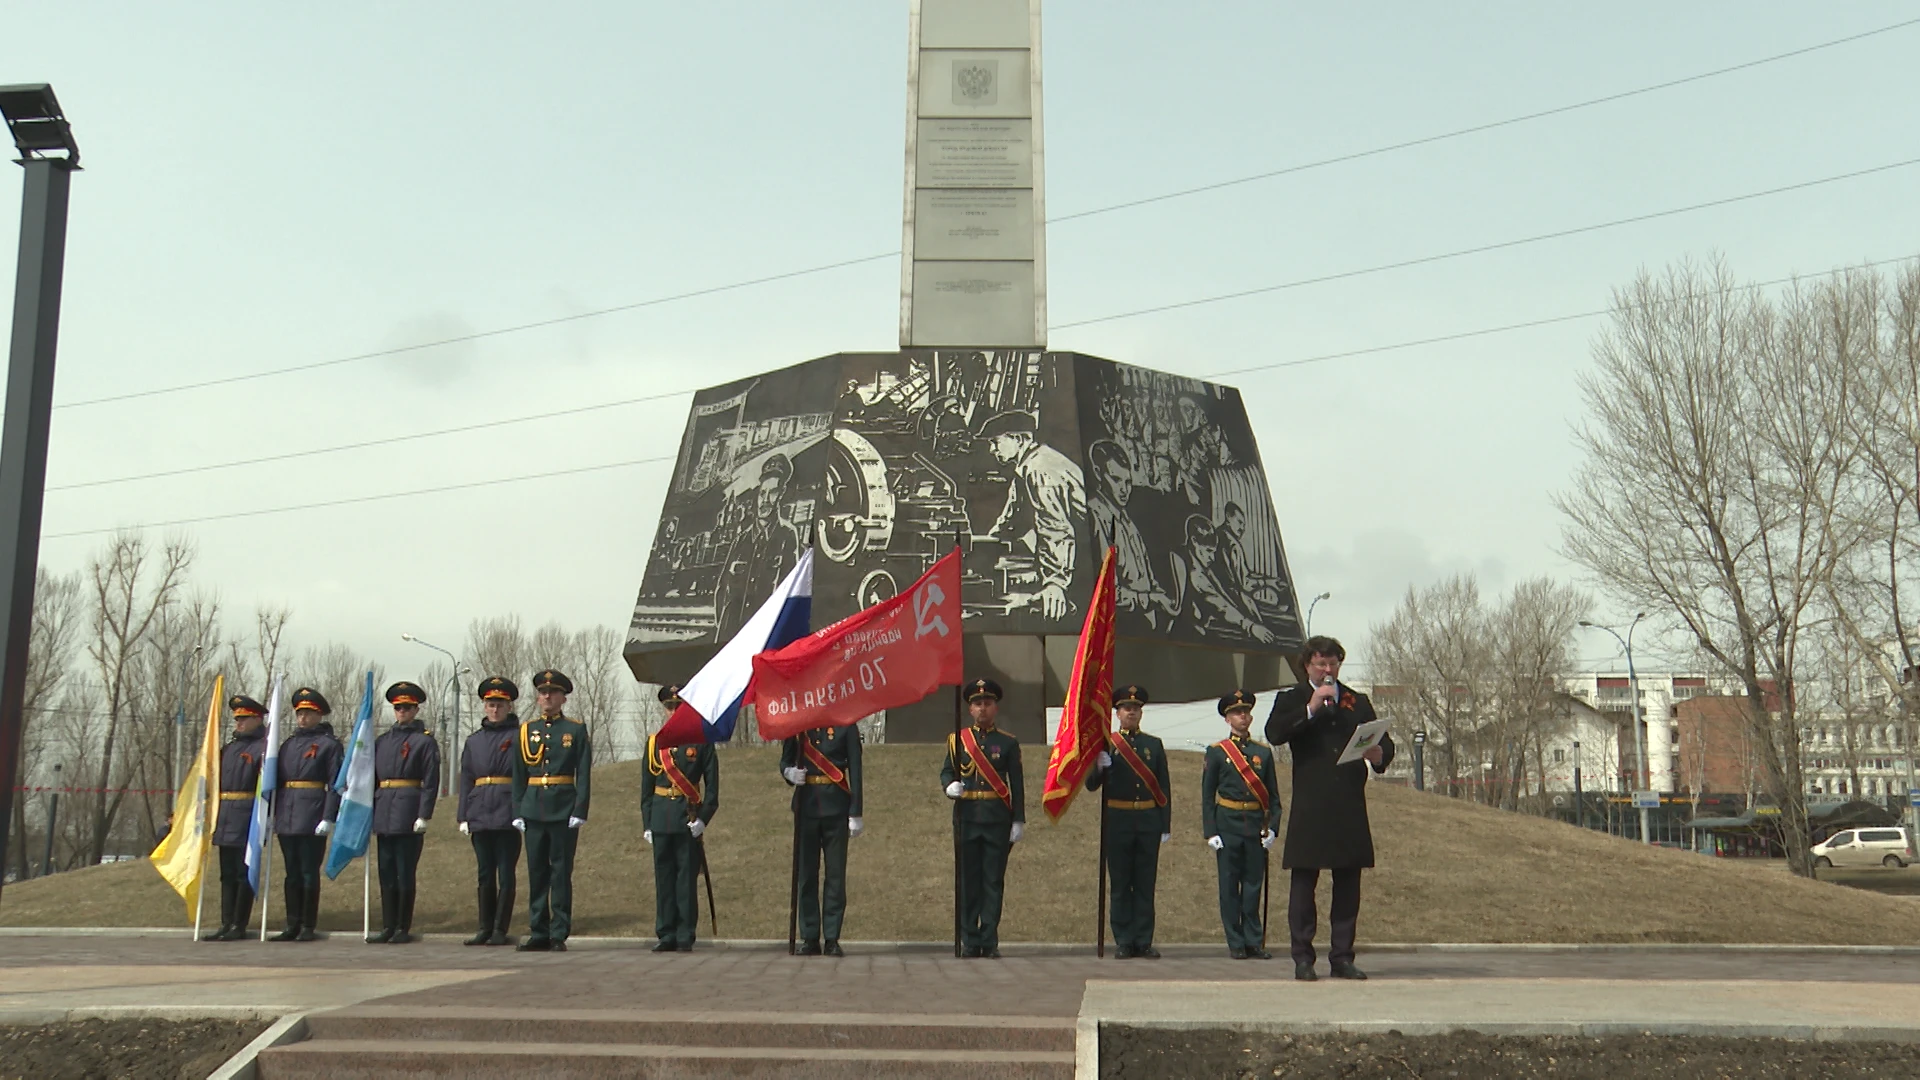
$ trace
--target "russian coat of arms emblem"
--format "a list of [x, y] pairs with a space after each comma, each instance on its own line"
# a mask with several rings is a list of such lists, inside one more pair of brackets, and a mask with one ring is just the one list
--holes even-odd
[[954, 100], [956, 104], [981, 106], [997, 104], [997, 60], [975, 60], [958, 62], [953, 65], [954, 79]]

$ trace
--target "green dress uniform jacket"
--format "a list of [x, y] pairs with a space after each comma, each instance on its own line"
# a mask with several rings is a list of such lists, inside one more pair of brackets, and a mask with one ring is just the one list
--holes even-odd
[[1157, 783], [1160, 797], [1157, 803], [1153, 789], [1117, 751], [1110, 749], [1111, 767], [1091, 770], [1084, 784], [1089, 791], [1103, 791], [1102, 813], [1106, 815], [1106, 855], [1110, 892], [1110, 920], [1116, 948], [1132, 953], [1152, 947], [1160, 836], [1171, 831], [1170, 781], [1163, 740], [1143, 732], [1121, 730], [1109, 738], [1125, 740]]
[[[651, 737], [647, 744], [647, 767], [641, 783], [641, 816], [643, 828], [652, 832], [652, 856], [655, 876], [656, 932], [658, 941], [675, 943], [683, 950], [690, 949], [697, 935], [698, 909], [697, 884], [700, 843], [691, 833], [690, 821], [712, 822], [720, 799], [718, 757], [712, 745], [702, 744], [659, 748]], [[693, 809], [671, 782], [663, 763], [668, 757], [699, 794], [699, 807]]]
[[943, 788], [957, 780], [964, 786], [955, 812], [961, 850], [961, 919], [963, 948], [976, 956], [996, 951], [1004, 890], [1005, 870], [1011, 846], [1011, 825], [1024, 822], [1024, 789], [1018, 740], [998, 729], [983, 730], [977, 726], [972, 729], [982, 754], [1006, 782], [1011, 798], [1011, 806], [992, 790], [960, 738], [950, 737], [940, 776]]
[[521, 726], [513, 758], [512, 785], [515, 816], [525, 822], [530, 905], [529, 944], [564, 943], [571, 931], [571, 876], [579, 831], [569, 826], [569, 818], [588, 818], [592, 748], [586, 725], [563, 715], [533, 718]]
[[[843, 924], [846, 900], [846, 861], [849, 838], [848, 818], [862, 816], [862, 742], [856, 725], [815, 728], [784, 740], [779, 769], [800, 768], [808, 775], [803, 783], [795, 785], [789, 805], [796, 816], [795, 829], [799, 850], [798, 935], [809, 946], [825, 941], [838, 941]], [[840, 771], [845, 789], [810, 759], [803, 746], [810, 746]]]
[[[1201, 810], [1203, 836], [1219, 836], [1223, 846], [1216, 853], [1221, 917], [1227, 943], [1232, 950], [1261, 948], [1265, 934], [1260, 917], [1260, 898], [1265, 879], [1268, 853], [1260, 844], [1262, 831], [1277, 834], [1282, 810], [1277, 794], [1273, 748], [1249, 738], [1236, 736], [1207, 747], [1202, 777]], [[1230, 740], [1239, 750], [1267, 792], [1265, 809], [1223, 748]]]

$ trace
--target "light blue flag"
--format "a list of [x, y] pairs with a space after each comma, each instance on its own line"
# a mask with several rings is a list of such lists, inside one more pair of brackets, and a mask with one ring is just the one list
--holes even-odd
[[373, 735], [372, 731], [374, 672], [368, 671], [359, 710], [336, 786], [342, 797], [324, 868], [327, 877], [332, 880], [349, 864], [366, 853], [370, 837], [374, 783]]
[[283, 675], [275, 675], [272, 685], [265, 742], [266, 749], [258, 779], [245, 856], [245, 865], [250, 886], [257, 895], [260, 888], [260, 876], [263, 864], [263, 848], [270, 834], [269, 818], [274, 790], [277, 786], [277, 762], [280, 739], [280, 723], [282, 712]]

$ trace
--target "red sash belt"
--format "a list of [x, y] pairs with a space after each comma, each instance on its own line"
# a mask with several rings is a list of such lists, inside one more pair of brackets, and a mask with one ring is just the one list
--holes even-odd
[[967, 728], [961, 732], [962, 742], [971, 761], [978, 770], [982, 778], [999, 798], [1011, 809], [1013, 800], [1009, 786], [983, 753], [973, 729]]
[[1217, 745], [1221, 746], [1230, 761], [1236, 768], [1248, 789], [1254, 795], [1264, 812], [1271, 805], [1269, 792], [1250, 763], [1230, 737]]
[[1127, 740], [1119, 732], [1109, 732], [1109, 740], [1114, 750], [1138, 776], [1147, 789], [1157, 807], [1165, 807], [1168, 803], [1168, 797], [1161, 788], [1151, 769], [1147, 766]]
[[820, 751], [803, 733], [799, 738], [801, 749], [806, 758], [818, 771], [842, 790], [850, 795], [850, 786], [845, 773]]

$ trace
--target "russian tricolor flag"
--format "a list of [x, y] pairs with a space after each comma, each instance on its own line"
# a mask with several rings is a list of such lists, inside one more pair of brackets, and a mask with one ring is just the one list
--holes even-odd
[[809, 634], [813, 557], [810, 546], [775, 590], [738, 632], [681, 690], [681, 703], [654, 738], [659, 747], [729, 741], [733, 733], [741, 704], [753, 675], [752, 658], [763, 651], [780, 648]]

